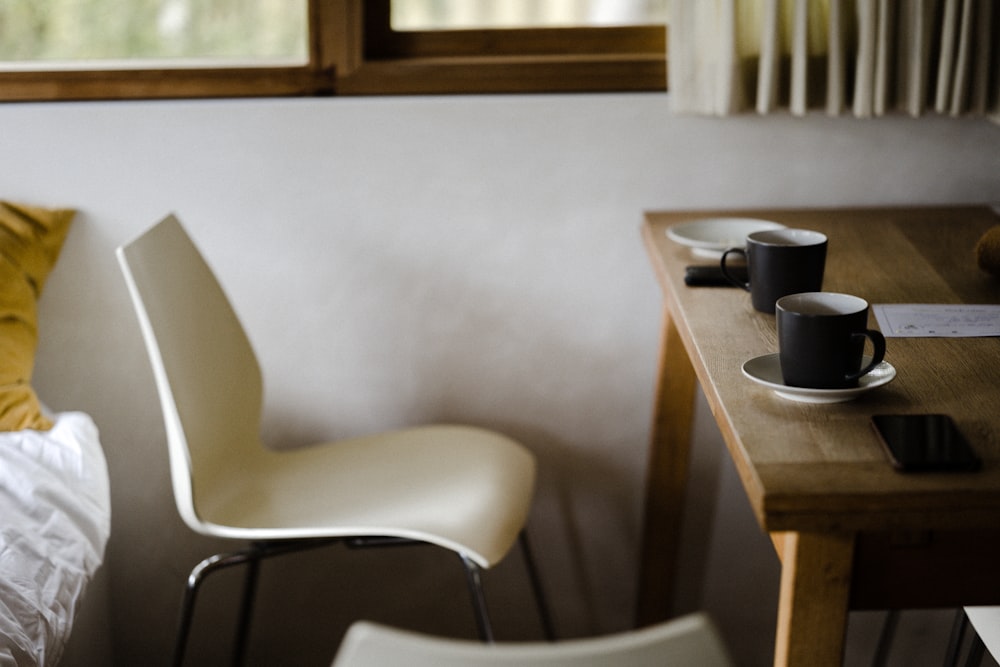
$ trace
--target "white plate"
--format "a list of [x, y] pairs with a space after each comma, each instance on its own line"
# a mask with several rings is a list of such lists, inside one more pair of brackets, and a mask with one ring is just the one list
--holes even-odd
[[[860, 378], [858, 386], [844, 389], [819, 389], [788, 386], [784, 384], [780, 368], [779, 355], [775, 353], [757, 357], [745, 362], [742, 367], [743, 374], [752, 381], [772, 389], [777, 395], [790, 400], [811, 403], [833, 403], [849, 401], [864, 393], [886, 384], [893, 380], [896, 374], [895, 368], [887, 362], [883, 361], [870, 372]], [[871, 357], [866, 355], [862, 360], [865, 365], [870, 362]]]
[[698, 256], [718, 259], [727, 248], [745, 246], [747, 235], [754, 232], [781, 228], [785, 226], [776, 222], [753, 218], [722, 217], [718, 218], [707, 218], [678, 224], [667, 228], [666, 235], [673, 241], [691, 248], [692, 253]]

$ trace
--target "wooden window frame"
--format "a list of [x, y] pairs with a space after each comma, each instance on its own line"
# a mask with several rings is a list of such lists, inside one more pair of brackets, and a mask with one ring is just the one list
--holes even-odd
[[653, 27], [565, 28], [396, 32], [390, 27], [390, 0], [308, 0], [309, 43], [307, 64], [293, 66], [120, 67], [13, 70], [0, 71], [0, 101], [31, 101], [350, 95], [513, 93], [666, 90], [666, 30]]
[[662, 27], [553, 28], [394, 32], [390, 25], [390, 0], [342, 0], [350, 9], [355, 22], [346, 38], [350, 55], [340, 60], [337, 81], [337, 94], [405, 94], [624, 91], [666, 90], [666, 30]]

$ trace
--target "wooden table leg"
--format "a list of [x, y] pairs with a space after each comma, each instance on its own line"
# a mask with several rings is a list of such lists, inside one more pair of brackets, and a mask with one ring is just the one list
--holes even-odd
[[645, 512], [640, 557], [636, 617], [637, 625], [644, 626], [670, 618], [679, 545], [683, 499], [687, 479], [696, 379], [694, 370], [668, 309], [664, 308], [662, 338], [646, 482]]
[[843, 659], [843, 647], [846, 631], [852, 567], [855, 539], [853, 534], [799, 533], [790, 532], [772, 535], [782, 563], [781, 584], [774, 666], [840, 667]]

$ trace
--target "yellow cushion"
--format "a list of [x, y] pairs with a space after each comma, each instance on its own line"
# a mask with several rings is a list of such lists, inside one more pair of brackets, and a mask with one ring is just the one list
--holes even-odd
[[48, 276], [58, 257], [75, 213], [72, 209], [48, 209], [0, 201], [0, 432], [26, 429], [49, 430], [53, 425], [41, 412], [40, 405], [31, 383], [37, 339], [37, 322], [36, 303]]

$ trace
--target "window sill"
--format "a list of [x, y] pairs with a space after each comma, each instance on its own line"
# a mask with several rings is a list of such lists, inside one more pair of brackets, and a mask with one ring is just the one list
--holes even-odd
[[371, 95], [507, 93], [666, 91], [666, 64], [663, 56], [629, 54], [620, 56], [596, 55], [556, 56], [498, 56], [455, 58], [415, 58], [368, 60], [348, 75], [337, 79], [337, 95]]
[[333, 70], [319, 70], [301, 67], [284, 67], [159, 69], [117, 69], [74, 71], [0, 71], [0, 88], [5, 102], [130, 99], [200, 98], [278, 96], [311, 96], [332, 94], [334, 90]]

